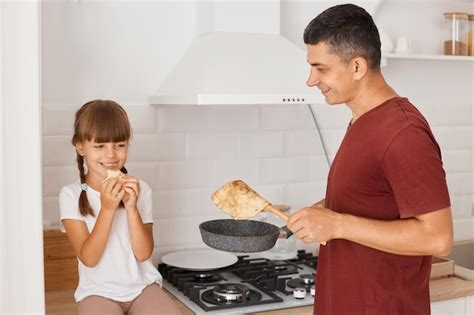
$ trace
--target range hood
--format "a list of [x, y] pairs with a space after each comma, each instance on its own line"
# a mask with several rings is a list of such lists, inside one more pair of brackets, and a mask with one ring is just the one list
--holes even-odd
[[[282, 7], [279, 0], [263, 1], [247, 1], [208, 0], [204, 1], [196, 1], [196, 31], [197, 35], [181, 59], [164, 79], [155, 94], [148, 99], [151, 105], [221, 105], [288, 104], [298, 103], [311, 104], [324, 104], [324, 98], [317, 89], [307, 87], [306, 82], [310, 68], [306, 61], [306, 51], [288, 40], [280, 34]], [[321, 12], [331, 5], [347, 2], [343, 0], [336, 0], [329, 2], [306, 2], [295, 4], [302, 12]], [[374, 13], [382, 0], [360, 0], [355, 2], [365, 7], [369, 13]]]
[[158, 89], [157, 93], [148, 99], [151, 105], [243, 105], [262, 104], [323, 103], [324, 99], [317, 91], [306, 86], [306, 81], [310, 68], [306, 61], [306, 52], [279, 34], [268, 34], [229, 32], [212, 32], [197, 36], [180, 60]]

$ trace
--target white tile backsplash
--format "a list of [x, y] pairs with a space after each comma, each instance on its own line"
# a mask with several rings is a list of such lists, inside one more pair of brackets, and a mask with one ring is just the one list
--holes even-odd
[[154, 234], [155, 246], [173, 246], [186, 245], [205, 246], [200, 237], [199, 224], [202, 222], [218, 218], [218, 215], [209, 217], [210, 216], [192, 216], [169, 219], [155, 220], [153, 230]]
[[423, 105], [423, 115], [428, 119], [430, 124], [434, 126], [452, 126], [456, 127], [463, 126], [472, 126], [471, 113], [472, 107], [472, 103], [459, 101], [451, 101], [449, 104], [438, 102]]
[[474, 221], [471, 216], [471, 218], [463, 218], [455, 219], [453, 220], [454, 230], [454, 241], [470, 240], [474, 239]]
[[126, 164], [126, 168], [130, 176], [136, 177], [144, 181], [154, 190], [158, 189], [157, 185], [159, 176], [159, 171], [158, 164], [153, 162], [130, 162]]
[[325, 155], [320, 155], [316, 156], [313, 156], [309, 158], [310, 168], [309, 167], [310, 179], [312, 181], [326, 181], [327, 179], [328, 174], [329, 170], [329, 166], [326, 158]]
[[283, 132], [260, 132], [258, 133], [242, 133], [238, 135], [238, 155], [243, 158], [264, 158], [279, 157], [283, 156], [284, 147], [283, 142]]
[[308, 157], [303, 157], [301, 158], [290, 158], [262, 159], [261, 162], [262, 182], [268, 184], [279, 183], [304, 182], [310, 180], [310, 175], [309, 171], [310, 165]]
[[44, 165], [50, 166], [65, 165], [71, 165], [75, 163], [76, 159], [76, 154], [74, 146], [71, 143], [71, 136], [44, 136], [43, 139], [43, 149], [42, 147], [43, 155]]
[[323, 139], [331, 161], [333, 160], [336, 153], [344, 136], [346, 131], [346, 127], [342, 128], [344, 129], [325, 129], [321, 130]]
[[288, 184], [286, 188], [286, 193], [289, 205], [290, 203], [294, 210], [309, 206], [319, 201], [325, 197], [326, 185], [326, 181], [314, 181], [316, 182], [300, 183], [296, 183]]
[[211, 106], [165, 106], [149, 107], [152, 110], [158, 110], [158, 130], [161, 132], [176, 132], [199, 131], [209, 131], [211, 128]]
[[129, 146], [128, 161], [149, 162], [154, 162], [160, 150], [158, 146], [158, 135], [154, 134], [135, 134], [131, 140]]
[[312, 105], [312, 107], [314, 112], [318, 123], [322, 129], [333, 129], [344, 130], [346, 129], [351, 118], [352, 117], [351, 112], [347, 106], [340, 104], [336, 105], [320, 104]]
[[435, 137], [439, 145], [442, 150], [442, 156], [445, 150], [465, 150], [473, 147], [472, 143], [474, 128], [473, 130], [473, 126], [467, 127], [439, 127], [435, 125], [432, 125], [432, 130]]
[[200, 215], [204, 215], [213, 216], [218, 209], [211, 199], [211, 195], [216, 189], [214, 186], [213, 188], [201, 189], [196, 189], [188, 190], [184, 191], [182, 196], [180, 197], [184, 199], [184, 205], [182, 211], [185, 217], [192, 216]]
[[450, 195], [462, 195], [473, 194], [472, 179], [473, 174], [470, 172], [466, 173], [447, 173], [447, 177], [446, 175]]
[[237, 135], [234, 133], [194, 133], [186, 135], [186, 159], [207, 159], [207, 160], [236, 157], [237, 152]]
[[293, 132], [289, 131], [285, 133], [285, 156], [298, 156], [319, 155], [324, 154], [319, 135], [316, 129], [305, 131], [297, 131]]
[[225, 183], [234, 179], [241, 179], [247, 183], [260, 183], [260, 163], [258, 159], [245, 159], [240, 159], [212, 160], [212, 177], [211, 182], [213, 186], [217, 187]]
[[315, 128], [309, 110], [306, 105], [282, 105], [274, 106], [267, 105], [269, 106], [262, 106], [262, 129], [267, 130], [302, 130]]
[[49, 197], [58, 196], [60, 189], [64, 186], [74, 182], [79, 179], [79, 171], [75, 164], [74, 166], [43, 166], [43, 192], [44, 196]]
[[130, 143], [129, 158], [132, 161], [148, 162], [153, 161], [168, 161], [185, 160], [185, 133], [165, 133], [163, 134], [139, 134], [134, 136]]
[[159, 163], [159, 169], [158, 188], [159, 190], [180, 189], [207, 187], [210, 185], [211, 173], [210, 160], [201, 160], [199, 161], [167, 162]]
[[212, 126], [213, 130], [218, 131], [230, 131], [234, 130], [245, 131], [252, 131], [257, 130], [260, 126], [260, 106], [213, 106], [212, 111]]
[[124, 106], [128, 116], [131, 125], [133, 129], [133, 133], [136, 134], [149, 133], [153, 133], [158, 130], [157, 125], [155, 122], [155, 118], [156, 110], [145, 106], [136, 105], [134, 106]]
[[452, 213], [454, 218], [468, 218], [472, 216], [472, 196], [470, 195], [458, 196], [454, 196], [450, 195], [451, 202], [451, 206], [453, 213]]
[[72, 137], [73, 126], [74, 122], [74, 117], [77, 107], [72, 106], [50, 105], [43, 105], [42, 110], [42, 118], [43, 136], [56, 136], [63, 135]]
[[153, 203], [154, 219], [157, 220], [166, 219], [170, 219], [182, 216], [184, 207], [185, 201], [183, 190], [156, 190], [153, 194]]
[[447, 150], [443, 152], [443, 165], [446, 172], [449, 173], [470, 172], [472, 168], [472, 158], [470, 150]]
[[[283, 203], [291, 205], [293, 210], [307, 206], [323, 198], [325, 194], [328, 167], [317, 130], [306, 105], [263, 106], [164, 106], [133, 105], [126, 107], [134, 130], [127, 166], [129, 173], [146, 181], [152, 187], [155, 225], [154, 230], [157, 249], [203, 247], [197, 225], [206, 220], [220, 218], [226, 216], [212, 204], [210, 196], [217, 188], [229, 180], [240, 178], [247, 182], [263, 196], [273, 203]], [[473, 219], [472, 206], [474, 192], [472, 127], [470, 108], [458, 105], [449, 110], [449, 115], [438, 113], [447, 109], [442, 106], [431, 107], [426, 116], [441, 147], [452, 203], [456, 239], [470, 238]], [[44, 220], [55, 222], [59, 217], [57, 197], [60, 187], [78, 179], [74, 150], [69, 141], [72, 133], [72, 117], [76, 108], [51, 105], [43, 109]], [[313, 105], [332, 162], [344, 134], [350, 117], [350, 111], [343, 105], [332, 106], [322, 105]]]

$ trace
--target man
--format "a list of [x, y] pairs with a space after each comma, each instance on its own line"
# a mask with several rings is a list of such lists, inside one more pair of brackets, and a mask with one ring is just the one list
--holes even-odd
[[329, 171], [325, 198], [312, 206], [299, 210], [290, 217], [288, 225], [295, 235], [306, 242], [327, 242], [326, 246], [320, 246], [316, 284], [314, 314], [430, 314], [429, 283], [432, 255], [446, 255], [451, 251], [453, 234], [450, 202], [439, 147], [426, 120], [408, 100], [399, 96], [385, 81], [380, 69], [380, 43], [378, 31], [370, 15], [363, 8], [347, 4], [333, 7], [323, 12], [310, 22], [304, 33], [304, 40], [307, 45], [307, 60], [312, 68], [306, 85], [319, 88], [329, 105], [345, 103], [352, 111], [352, 119]]

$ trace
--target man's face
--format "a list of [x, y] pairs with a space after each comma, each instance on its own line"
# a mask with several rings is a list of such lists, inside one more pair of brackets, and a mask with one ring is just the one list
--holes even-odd
[[310, 74], [306, 84], [310, 87], [316, 86], [325, 97], [326, 104], [338, 104], [350, 102], [354, 97], [356, 93], [356, 82], [353, 77], [353, 73], [351, 63], [343, 63], [337, 55], [329, 53], [329, 46], [325, 43], [321, 42], [316, 45], [307, 45], [307, 60], [311, 67]]

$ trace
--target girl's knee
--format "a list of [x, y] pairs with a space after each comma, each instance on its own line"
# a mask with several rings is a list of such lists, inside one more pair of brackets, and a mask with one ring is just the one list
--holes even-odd
[[129, 315], [148, 314], [155, 314], [178, 315], [182, 313], [177, 303], [157, 284], [153, 284], [146, 287], [142, 292], [139, 297], [136, 298], [131, 307], [128, 313]]

